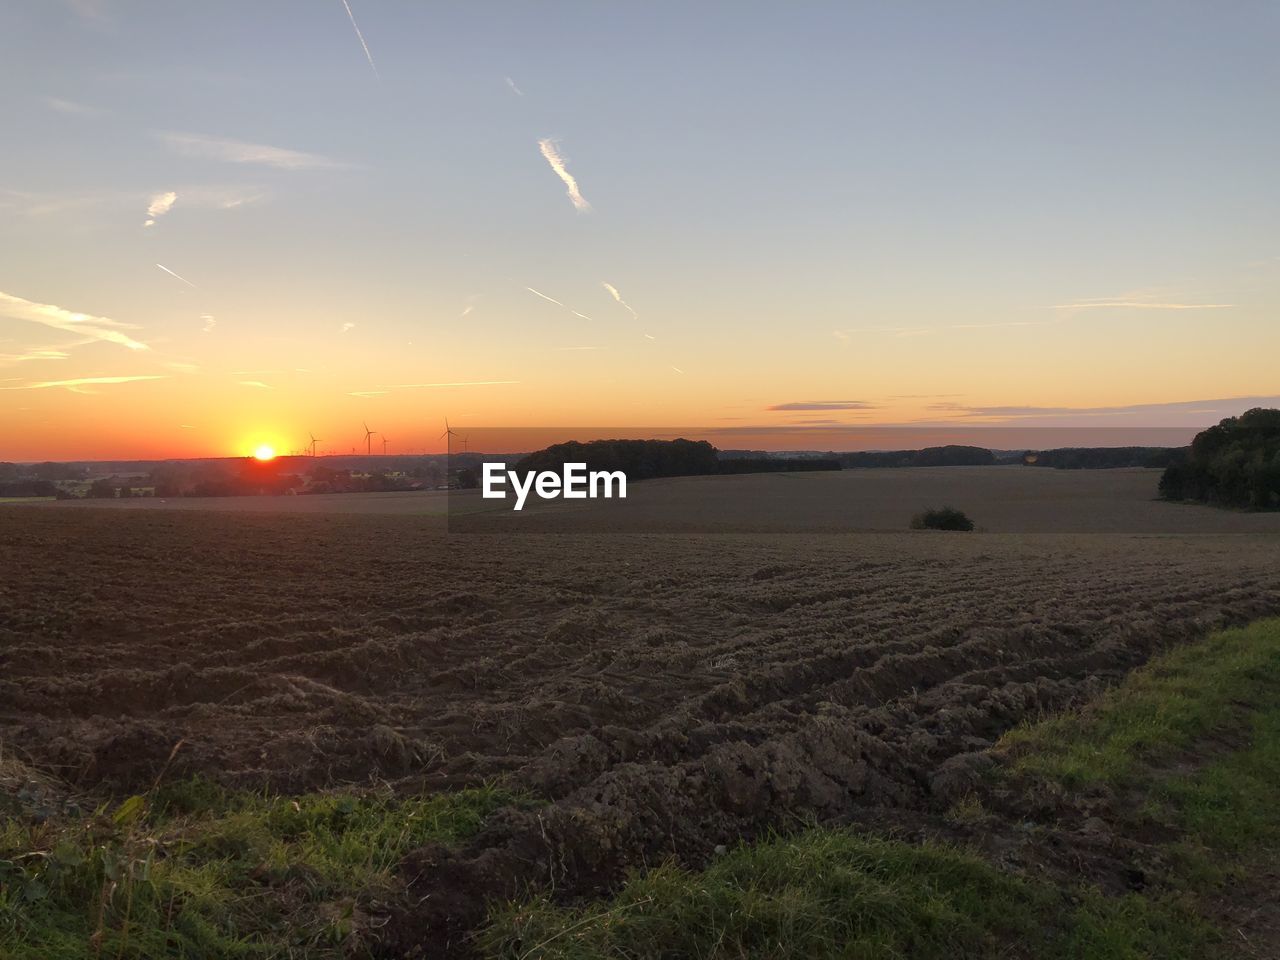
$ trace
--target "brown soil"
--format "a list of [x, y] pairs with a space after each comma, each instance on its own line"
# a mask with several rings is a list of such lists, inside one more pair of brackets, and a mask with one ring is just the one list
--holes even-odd
[[799, 816], [840, 821], [860, 809], [941, 810], [969, 789], [982, 771], [982, 749], [1018, 721], [1087, 697], [1168, 644], [1217, 626], [1280, 611], [1280, 540], [1273, 533], [1160, 535], [896, 533], [696, 536], [444, 535], [439, 518], [102, 510], [0, 509], [0, 739], [41, 769], [88, 788], [123, 791], [150, 784], [180, 738], [186, 741], [168, 775], [199, 772], [231, 784], [298, 790], [341, 782], [392, 781], [404, 789], [447, 788], [505, 773], [551, 802], [538, 810], [504, 810], [465, 850], [421, 850], [404, 864], [412, 892], [386, 929], [390, 955], [459, 946], [484, 913], [484, 897], [512, 895], [525, 883], [550, 882], [567, 894], [588, 895], [615, 885], [625, 868], [670, 855], [698, 864], [719, 844]]

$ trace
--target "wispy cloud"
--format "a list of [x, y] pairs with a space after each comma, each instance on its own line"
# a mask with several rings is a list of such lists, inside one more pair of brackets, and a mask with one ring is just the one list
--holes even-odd
[[591, 208], [590, 203], [582, 196], [576, 180], [567, 170], [563, 159], [558, 150], [557, 142], [551, 139], [540, 139], [538, 145], [541, 153], [553, 170], [566, 186], [567, 194], [576, 209], [580, 212], [588, 212]]
[[356, 324], [353, 322], [345, 322], [341, 324], [341, 325], [339, 330], [340, 334], [344, 334], [355, 328]]
[[1067, 311], [1097, 309], [1136, 309], [1159, 310], [1207, 310], [1232, 308], [1236, 304], [1224, 303], [1159, 302], [1137, 299], [1113, 298], [1096, 298], [1075, 301], [1070, 303], [1052, 305], [1053, 309]]
[[225, 210], [231, 210], [259, 202], [266, 197], [266, 192], [258, 187], [210, 185], [191, 185], [179, 188], [184, 208], [194, 208]]
[[78, 102], [56, 97], [45, 97], [44, 101], [48, 107], [59, 113], [78, 116], [94, 116], [101, 115], [104, 111]]
[[980, 406], [946, 402], [930, 404], [927, 409], [961, 419], [991, 420], [1000, 421], [1055, 420], [1066, 418], [1074, 420], [1141, 418], [1166, 420], [1172, 416], [1194, 417], [1202, 421], [1205, 416], [1221, 418], [1236, 415], [1251, 407], [1280, 405], [1280, 396], [1249, 396], [1242, 397], [1104, 406], [1045, 406], [1021, 405]]
[[[20, 353], [6, 353], [0, 354], [0, 367], [7, 366], [14, 366], [18, 364], [36, 361], [63, 360], [68, 359], [70, 355], [65, 348], [40, 348], [32, 347]], [[81, 341], [81, 343], [92, 341]]]
[[524, 93], [517, 85], [511, 77], [509, 76], [504, 78], [507, 85], [514, 94], [520, 97], [524, 97]]
[[602, 281], [602, 285], [618, 304], [628, 311], [633, 319], [638, 319], [637, 313], [622, 297], [616, 287], [607, 282]]
[[433, 388], [462, 387], [504, 385], [518, 384], [522, 381], [510, 380], [487, 380], [483, 381], [469, 381], [439, 382], [391, 385], [384, 389], [390, 390]]
[[[136, 191], [115, 190], [86, 193], [59, 193], [19, 191], [0, 188], [0, 209], [22, 216], [39, 219], [62, 216], [80, 225], [90, 220], [90, 214], [101, 211], [104, 219], [140, 203], [148, 205], [165, 194], [142, 194]], [[174, 192], [180, 194], [183, 207], [187, 209], [230, 210], [260, 201], [268, 195], [258, 187], [195, 184], [177, 186]]]
[[178, 194], [173, 191], [163, 192], [152, 196], [147, 208], [147, 219], [143, 225], [149, 227], [154, 225], [157, 219], [170, 211], [178, 199]]
[[123, 323], [110, 318], [75, 312], [55, 305], [34, 302], [0, 292], [0, 315], [42, 325], [54, 329], [75, 334], [87, 339], [114, 343], [132, 350], [149, 350], [147, 345], [130, 337], [122, 331], [138, 329], [135, 325]]
[[257, 380], [247, 380], [243, 381], [239, 381], [237, 385], [259, 389], [265, 389], [269, 390], [274, 388], [267, 384]]
[[185, 284], [195, 289], [199, 289], [196, 285], [162, 264], [156, 263], [155, 265], [161, 270]]
[[362, 32], [356, 20], [349, 4], [347, 0], [342, 0], [343, 5], [367, 59], [372, 69], [376, 79], [380, 80], [380, 76], [378, 70]]
[[768, 411], [824, 411], [847, 410], [865, 410], [876, 409], [877, 405], [865, 401], [855, 400], [810, 400], [777, 404], [767, 407]]
[[203, 323], [201, 330], [202, 333], [210, 333], [217, 326], [217, 320], [213, 315], [207, 314], [201, 314], [200, 319]]
[[182, 155], [232, 163], [264, 165], [280, 169], [294, 170], [347, 168], [348, 164], [320, 155], [271, 146], [197, 134], [169, 132], [157, 135], [165, 144]]
[[168, 378], [162, 375], [139, 375], [135, 376], [112, 376], [77, 378], [73, 379], [35, 382], [18, 386], [2, 388], [9, 390], [18, 390], [62, 388], [79, 393], [92, 393], [92, 387], [100, 385], [109, 385], [163, 379]]
[[683, 375], [685, 371], [677, 366], [671, 365], [671, 368], [675, 373]]

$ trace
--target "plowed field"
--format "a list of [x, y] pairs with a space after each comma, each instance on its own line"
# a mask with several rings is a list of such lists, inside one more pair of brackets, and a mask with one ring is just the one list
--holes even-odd
[[[524, 879], [548, 879], [583, 891], [616, 880], [622, 868], [671, 852], [695, 860], [715, 845], [794, 815], [839, 818], [858, 806], [919, 807], [952, 798], [972, 780], [970, 757], [1020, 720], [1088, 695], [1169, 644], [1217, 626], [1280, 611], [1280, 540], [1262, 516], [1254, 533], [1208, 533], [1218, 515], [1228, 531], [1248, 527], [1251, 517], [1158, 504], [1196, 518], [1198, 533], [896, 533], [640, 535], [490, 534], [447, 537], [438, 517], [6, 508], [0, 511], [0, 739], [37, 766], [90, 789], [125, 790], [149, 784], [182, 739], [171, 773], [198, 773], [232, 784], [295, 790], [345, 782], [389, 781], [406, 790], [456, 786], [503, 774], [551, 803], [536, 810], [510, 810], [461, 853], [423, 852], [417, 883], [436, 891], [499, 893]], [[441, 917], [428, 908], [391, 926], [389, 950], [438, 937]], [[455, 901], [449, 923], [470, 923]]]

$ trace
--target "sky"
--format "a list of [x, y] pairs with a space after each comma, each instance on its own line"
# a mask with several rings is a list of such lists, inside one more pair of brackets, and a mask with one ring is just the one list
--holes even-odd
[[444, 450], [443, 423], [479, 427], [696, 425], [779, 449], [826, 448], [832, 431], [872, 425], [1067, 427], [1203, 426], [1256, 405], [1280, 405], [1280, 126], [1273, 121], [1280, 90], [1280, 8], [1272, 3], [678, 3], [343, 0], [43, 0], [0, 5], [0, 460], [241, 456], [259, 447], [341, 453], [363, 447], [366, 422], [392, 454]]

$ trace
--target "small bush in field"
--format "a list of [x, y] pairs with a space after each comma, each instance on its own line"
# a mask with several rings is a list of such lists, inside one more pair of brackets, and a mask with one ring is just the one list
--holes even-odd
[[926, 529], [972, 531], [975, 524], [961, 511], [951, 507], [943, 507], [938, 509], [930, 509], [914, 516], [911, 522], [911, 529]]

